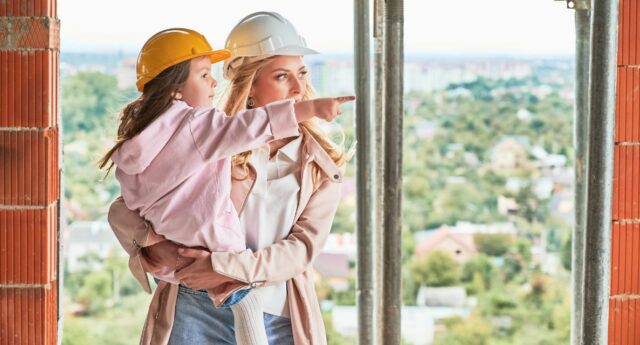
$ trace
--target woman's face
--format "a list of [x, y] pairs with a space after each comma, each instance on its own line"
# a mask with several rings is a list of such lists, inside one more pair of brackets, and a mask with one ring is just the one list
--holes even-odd
[[307, 84], [306, 80], [307, 68], [301, 56], [276, 56], [270, 60], [268, 64], [264, 66], [260, 73], [255, 78], [250, 94], [254, 102], [254, 107], [260, 107], [272, 102], [291, 98], [296, 101], [300, 101], [305, 93]]

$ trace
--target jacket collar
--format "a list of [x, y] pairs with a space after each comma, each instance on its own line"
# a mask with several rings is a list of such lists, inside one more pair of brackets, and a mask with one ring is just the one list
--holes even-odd
[[303, 134], [303, 152], [306, 154], [305, 161], [314, 161], [332, 182], [342, 182], [343, 177], [343, 173], [341, 168], [337, 166], [333, 160], [322, 147], [307, 130], [301, 127], [300, 129]]
[[[301, 128], [303, 134], [302, 143], [302, 147], [300, 159], [303, 166], [300, 170], [305, 170], [308, 164], [315, 162], [331, 181], [336, 182], [342, 182], [344, 165], [339, 168], [321, 146], [305, 129]], [[248, 167], [248, 177], [238, 180], [232, 180], [233, 186], [231, 189], [231, 198], [238, 213], [242, 212], [247, 197], [254, 185], [256, 174], [255, 168], [249, 162]], [[245, 174], [239, 166], [232, 166], [232, 177], [235, 171], [239, 177]]]

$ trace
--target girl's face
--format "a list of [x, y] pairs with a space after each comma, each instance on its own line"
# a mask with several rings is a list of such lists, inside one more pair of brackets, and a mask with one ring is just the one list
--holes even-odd
[[255, 79], [249, 95], [254, 101], [254, 107], [260, 107], [272, 102], [291, 98], [297, 101], [301, 100], [306, 91], [307, 84], [306, 80], [307, 68], [301, 56], [277, 56], [271, 59], [269, 63], [265, 65], [259, 74]]
[[211, 75], [211, 61], [209, 56], [204, 56], [191, 59], [189, 75], [184, 85], [175, 97], [184, 101], [189, 105], [193, 107], [204, 106], [211, 106], [213, 103], [213, 98], [215, 95], [215, 89], [217, 82]]

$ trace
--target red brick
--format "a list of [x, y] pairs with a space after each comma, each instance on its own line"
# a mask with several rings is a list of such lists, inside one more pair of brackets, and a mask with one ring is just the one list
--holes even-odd
[[42, 131], [0, 131], [0, 205], [48, 206], [59, 198], [59, 165], [58, 156], [59, 152], [58, 141], [58, 128], [52, 128]]
[[615, 137], [616, 142], [640, 142], [640, 88], [637, 86], [640, 85], [640, 70], [636, 68], [622, 67], [618, 67], [617, 71], [618, 84], [617, 82], [616, 102], [617, 106], [616, 113], [616, 133]]
[[615, 300], [609, 300], [609, 309], [608, 330], [608, 344], [614, 344], [613, 337], [615, 333], [615, 325], [614, 310]]
[[0, 16], [40, 16], [57, 17], [57, 0], [4, 0], [0, 2]]
[[615, 221], [619, 220], [620, 216], [619, 217], [620, 212], [619, 210], [621, 190], [620, 192], [620, 173], [619, 175], [620, 167], [620, 146], [616, 145], [614, 147], [613, 174], [612, 183], [612, 220]]
[[628, 64], [632, 64], [635, 65], [640, 63], [640, 55], [638, 52], [639, 47], [638, 42], [638, 18], [640, 18], [640, 7], [637, 0], [633, 1], [630, 1], [629, 14], [629, 28], [628, 30], [629, 38], [628, 42], [629, 58]]
[[0, 50], [18, 50], [27, 48], [32, 49], [59, 49], [60, 42], [60, 32], [59, 34], [60, 22], [58, 19], [47, 17], [0, 17]]
[[640, 335], [640, 331], [638, 328], [640, 319], [638, 314], [640, 305], [640, 301], [634, 298], [632, 299], [610, 299], [609, 304], [609, 324], [608, 345], [637, 345]]
[[57, 207], [54, 205], [45, 209], [17, 210], [0, 210], [0, 284], [46, 284], [56, 279], [56, 269], [57, 261], [56, 257], [57, 239]]
[[613, 181], [612, 218], [614, 221], [621, 220], [631, 220], [640, 218], [640, 174], [637, 173], [640, 171], [640, 146], [630, 145], [616, 145], [614, 148], [614, 156], [613, 165], [614, 172]]
[[620, 240], [621, 236], [620, 231], [620, 226], [617, 222], [612, 225], [612, 235], [611, 258], [610, 288], [610, 295], [615, 295], [619, 293], [620, 289], [620, 270], [619, 268], [621, 264], [620, 261]]
[[640, 64], [640, 58], [639, 29], [640, 25], [638, 22], [638, 18], [640, 18], [640, 5], [637, 0], [622, 0], [620, 4], [618, 32], [618, 65], [636, 65]]
[[632, 174], [631, 197], [631, 205], [628, 217], [631, 219], [640, 219], [640, 169], [640, 150], [640, 146], [631, 146], [630, 151], [632, 151], [632, 155], [633, 159], [631, 163], [635, 172]]
[[55, 51], [0, 51], [0, 127], [12, 127], [43, 128], [56, 126], [58, 120], [57, 81], [59, 53]]
[[15, 345], [19, 344], [40, 345], [52, 345], [57, 343], [57, 281], [54, 281], [46, 287], [12, 288], [0, 287], [0, 345]]
[[640, 294], [640, 267], [638, 263], [640, 259], [640, 224], [629, 223], [623, 224], [614, 223], [612, 229], [612, 245], [611, 268], [611, 296], [631, 294]]
[[[617, 143], [621, 141], [620, 120], [619, 120], [623, 111], [621, 105], [622, 101], [621, 100], [621, 92], [623, 81], [624, 76], [621, 72], [619, 66], [616, 71], [616, 88], [615, 95], [616, 93], [615, 104], [615, 117], [616, 119], [614, 129], [614, 143]], [[618, 54], [620, 54], [621, 50], [618, 50]]]

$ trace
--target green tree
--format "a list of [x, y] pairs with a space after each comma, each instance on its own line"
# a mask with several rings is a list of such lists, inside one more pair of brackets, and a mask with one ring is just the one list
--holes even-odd
[[508, 252], [513, 242], [513, 238], [511, 235], [503, 234], [474, 234], [474, 240], [478, 251], [489, 256], [502, 256]]
[[480, 277], [483, 289], [488, 289], [491, 285], [491, 281], [493, 277], [493, 265], [490, 258], [483, 254], [479, 254], [468, 261], [464, 264], [462, 270], [461, 281], [465, 283], [472, 283], [476, 277]]
[[414, 259], [411, 264], [411, 269], [415, 282], [422, 286], [438, 287], [451, 286], [458, 284], [460, 279], [459, 274], [459, 267], [455, 260], [448, 254], [440, 251], [434, 251], [425, 256]]
[[106, 128], [113, 128], [116, 120], [116, 115], [124, 100], [122, 94], [117, 87], [117, 81], [115, 76], [98, 72], [80, 72], [64, 79], [62, 83], [62, 91], [61, 108], [65, 133], [84, 132], [96, 132], [104, 130]]
[[112, 281], [112, 277], [108, 272], [102, 271], [90, 272], [84, 280], [84, 284], [79, 290], [76, 299], [79, 303], [87, 307], [93, 311], [102, 307], [106, 304], [107, 299], [113, 296]]
[[488, 345], [491, 338], [492, 330], [491, 325], [484, 320], [483, 318], [476, 314], [474, 314], [467, 320], [456, 319], [449, 322], [447, 331], [443, 337], [435, 339], [433, 345]]

